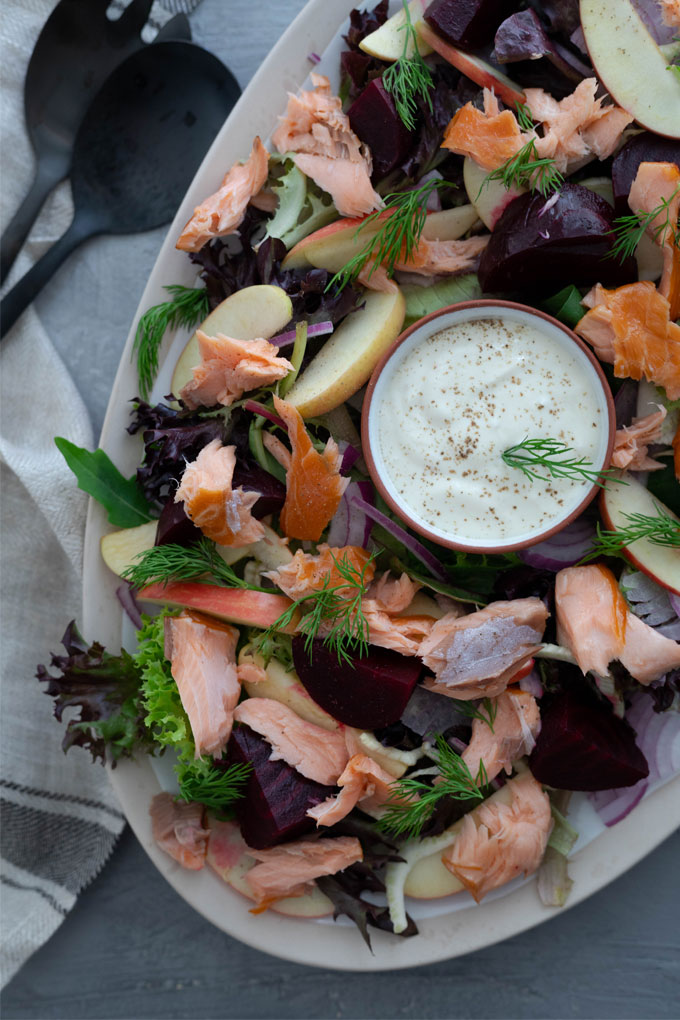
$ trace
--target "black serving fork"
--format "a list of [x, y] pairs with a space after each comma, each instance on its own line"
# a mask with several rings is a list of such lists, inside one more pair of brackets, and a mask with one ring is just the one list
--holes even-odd
[[[34, 180], [22, 204], [2, 236], [0, 243], [0, 281], [5, 278], [25, 240], [46, 198], [56, 184], [69, 174], [74, 140], [84, 115], [92, 100], [115, 67], [144, 45], [140, 33], [147, 20], [153, 0], [133, 0], [117, 20], [108, 19], [106, 12], [111, 0], [60, 0], [44, 26], [36, 43], [27, 71], [24, 93], [26, 127], [35, 152], [37, 162]], [[186, 16], [180, 13], [171, 18], [158, 33], [154, 42], [176, 39], [191, 40], [191, 31]]]

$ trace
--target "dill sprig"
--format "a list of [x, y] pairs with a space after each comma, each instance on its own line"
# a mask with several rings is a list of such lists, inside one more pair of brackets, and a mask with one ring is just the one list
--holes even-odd
[[163, 288], [171, 294], [172, 300], [160, 303], [148, 309], [141, 317], [138, 324], [132, 353], [137, 355], [137, 368], [139, 385], [141, 396], [147, 401], [158, 371], [158, 354], [164, 335], [169, 328], [191, 328], [207, 316], [209, 311], [209, 303], [206, 289], [186, 287], [182, 285], [170, 285]]
[[417, 248], [427, 217], [426, 203], [434, 189], [457, 187], [452, 183], [432, 178], [415, 189], [386, 195], [384, 208], [371, 214], [364, 219], [353, 236], [358, 237], [364, 229], [378, 219], [382, 220], [377, 231], [345, 266], [331, 278], [326, 290], [336, 286], [342, 288], [354, 280], [370, 261], [369, 278], [379, 265], [384, 263], [388, 276], [392, 276], [397, 262], [408, 262]]
[[238, 576], [220, 555], [215, 544], [205, 537], [197, 543], [188, 547], [171, 543], [153, 547], [139, 554], [136, 558], [137, 562], [126, 568], [121, 576], [137, 589], [141, 589], [151, 584], [202, 579], [209, 577], [219, 586], [241, 588], [258, 591], [271, 590], [253, 586]]
[[584, 563], [601, 556], [619, 556], [624, 548], [641, 539], [646, 539], [655, 545], [672, 548], [680, 548], [680, 524], [656, 503], [657, 516], [635, 513], [623, 513], [622, 515], [629, 523], [627, 527], [611, 530], [603, 529], [598, 522], [592, 550], [579, 562]]
[[497, 712], [497, 702], [490, 698], [486, 697], [477, 705], [471, 701], [462, 701], [456, 700], [456, 707], [459, 712], [473, 720], [476, 719], [488, 725], [489, 729], [494, 733], [494, 725]]
[[[513, 156], [508, 158], [501, 166], [487, 174], [482, 186], [499, 179], [507, 190], [513, 187], [527, 187], [532, 191], [537, 191], [545, 197], [564, 183], [564, 177], [558, 169], [553, 158], [539, 158], [535, 138], [531, 138]], [[516, 104], [516, 116], [520, 129], [524, 132], [535, 131], [535, 126], [528, 105]]]
[[252, 766], [250, 762], [230, 764], [226, 769], [216, 768], [211, 761], [202, 758], [195, 761], [179, 763], [176, 770], [180, 789], [180, 796], [183, 800], [196, 802], [217, 813], [221, 813], [229, 806], [244, 795], [244, 785], [252, 770]]
[[288, 628], [294, 621], [301, 610], [304, 614], [296, 629], [305, 636], [305, 649], [311, 660], [314, 639], [322, 632], [324, 645], [334, 651], [341, 662], [352, 663], [350, 652], [363, 656], [368, 652], [368, 625], [362, 610], [362, 597], [367, 593], [366, 571], [370, 563], [371, 558], [361, 567], [356, 567], [345, 555], [340, 561], [333, 556], [335, 567], [341, 578], [340, 583], [330, 584], [330, 576], [326, 578], [322, 587], [308, 596], [295, 600], [287, 610], [266, 630], [252, 642], [255, 649], [268, 661], [277, 654], [275, 643], [278, 631]]
[[431, 786], [416, 777], [394, 780], [390, 797], [386, 803], [386, 810], [380, 819], [378, 827], [397, 836], [416, 838], [432, 814], [438, 802], [444, 797], [451, 797], [457, 800], [484, 800], [488, 779], [484, 764], [481, 759], [477, 775], [473, 777], [466, 763], [450, 746], [441, 734], [436, 737], [436, 746], [438, 757], [439, 781]]
[[398, 30], [404, 32], [404, 44], [401, 56], [382, 74], [382, 82], [385, 89], [393, 97], [397, 114], [409, 132], [415, 129], [418, 110], [417, 97], [421, 96], [431, 113], [433, 109], [430, 90], [435, 86], [431, 71], [420, 53], [418, 46], [418, 38], [411, 20], [407, 0], [402, 0], [405, 14], [405, 22]]
[[[595, 470], [591, 461], [584, 457], [569, 456], [573, 448], [558, 440], [551, 438], [525, 438], [522, 442], [507, 449], [501, 455], [504, 462], [510, 467], [519, 469], [532, 480], [548, 481], [552, 478], [565, 478], [589, 481], [601, 487], [609, 480], [627, 484], [622, 479], [618, 478], [616, 470]], [[535, 468], [544, 468], [549, 475], [538, 473]]]
[[680, 246], [677, 222], [673, 224], [670, 218], [670, 207], [680, 188], [678, 184], [668, 199], [663, 199], [651, 212], [626, 215], [615, 219], [613, 229], [609, 232], [616, 239], [607, 257], [618, 258], [622, 261], [634, 254], [637, 247], [643, 235], [656, 219], [665, 213], [665, 217], [659, 225], [654, 228], [653, 233], [655, 240], [660, 244], [664, 243], [669, 229], [672, 234], [674, 245]]

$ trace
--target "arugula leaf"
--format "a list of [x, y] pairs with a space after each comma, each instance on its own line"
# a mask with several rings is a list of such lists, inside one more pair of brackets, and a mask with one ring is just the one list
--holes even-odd
[[562, 289], [556, 294], [542, 302], [543, 309], [570, 327], [575, 326], [585, 313], [581, 300], [581, 294], [573, 284]]
[[135, 476], [125, 479], [103, 450], [99, 449], [92, 452], [78, 446], [62, 437], [55, 437], [55, 444], [71, 469], [76, 476], [78, 487], [94, 498], [106, 509], [109, 522], [118, 528], [129, 528], [145, 523], [152, 519], [148, 505], [139, 487]]

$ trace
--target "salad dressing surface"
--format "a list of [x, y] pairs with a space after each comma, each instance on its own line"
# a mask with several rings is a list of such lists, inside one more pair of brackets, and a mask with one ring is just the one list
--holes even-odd
[[559, 439], [596, 464], [601, 459], [606, 441], [606, 412], [597, 390], [597, 377], [575, 344], [558, 341], [530, 323], [489, 317], [453, 324], [413, 344], [406, 343], [390, 361], [386, 379], [382, 381], [376, 427], [384, 483], [410, 516], [446, 537], [480, 542], [521, 540], [562, 520], [583, 500], [591, 482], [557, 478], [546, 482], [531, 479], [502, 461], [502, 451], [528, 437]]

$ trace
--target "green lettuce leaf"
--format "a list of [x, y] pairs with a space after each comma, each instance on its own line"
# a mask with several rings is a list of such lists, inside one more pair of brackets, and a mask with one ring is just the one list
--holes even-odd
[[55, 444], [75, 475], [79, 488], [87, 493], [99, 502], [107, 512], [109, 522], [117, 528], [130, 528], [147, 522], [152, 519], [147, 502], [134, 476], [126, 480], [101, 448], [91, 452], [61, 437], [55, 437]]

